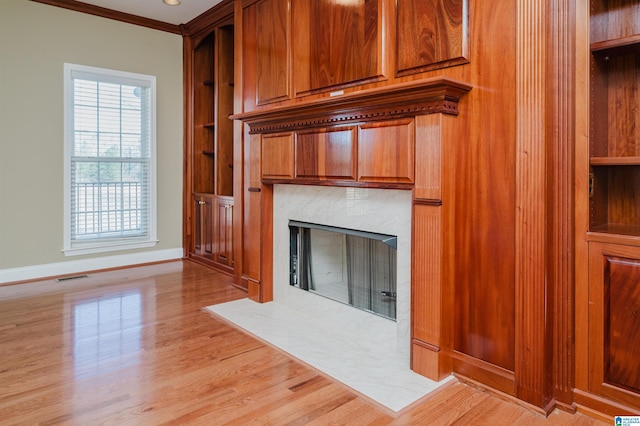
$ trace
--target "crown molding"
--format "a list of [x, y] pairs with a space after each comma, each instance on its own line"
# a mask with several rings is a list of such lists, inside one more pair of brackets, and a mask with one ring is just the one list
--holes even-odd
[[181, 35], [183, 34], [182, 26], [142, 17], [126, 13], [73, 0], [30, 0], [34, 2], [45, 4], [79, 12], [132, 24], [141, 26], [153, 29]]

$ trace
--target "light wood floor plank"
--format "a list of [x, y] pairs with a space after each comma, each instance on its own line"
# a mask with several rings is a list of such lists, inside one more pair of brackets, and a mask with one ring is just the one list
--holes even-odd
[[421, 425], [481, 424], [560, 425], [601, 425], [605, 423], [581, 415], [555, 412], [546, 419], [511, 402], [462, 383], [454, 383], [396, 416], [353, 392], [349, 388], [202, 310], [206, 306], [247, 297], [246, 293], [234, 287], [230, 277], [190, 262], [175, 262], [97, 273], [64, 285], [46, 280], [0, 287], [0, 425], [91, 425], [95, 424], [138, 425]]

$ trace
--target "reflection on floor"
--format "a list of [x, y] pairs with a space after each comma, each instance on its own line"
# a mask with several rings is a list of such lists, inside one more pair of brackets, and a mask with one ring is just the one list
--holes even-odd
[[350, 387], [357, 392], [396, 412], [399, 411], [450, 381], [452, 377], [436, 383], [411, 371], [407, 364], [406, 358], [382, 345], [364, 341], [357, 336], [350, 335], [344, 330], [329, 329], [323, 326], [319, 320], [274, 302], [261, 304], [245, 299], [209, 306], [205, 309], [220, 316], [257, 337], [273, 345]]

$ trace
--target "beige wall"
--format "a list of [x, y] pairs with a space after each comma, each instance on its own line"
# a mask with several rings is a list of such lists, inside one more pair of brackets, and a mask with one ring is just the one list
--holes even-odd
[[63, 236], [63, 66], [65, 62], [153, 75], [157, 78], [158, 245], [152, 250], [158, 253], [179, 249], [182, 245], [181, 229], [182, 215], [182, 42], [181, 36], [24, 0], [0, 0], [0, 271], [9, 269], [125, 254], [129, 255], [149, 250], [115, 252], [98, 255], [65, 257], [62, 252]]

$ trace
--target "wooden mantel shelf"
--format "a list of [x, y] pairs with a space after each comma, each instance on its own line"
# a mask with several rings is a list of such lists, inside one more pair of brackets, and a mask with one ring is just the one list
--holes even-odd
[[314, 127], [324, 127], [332, 125], [379, 120], [437, 113], [457, 115], [459, 98], [473, 88], [469, 84], [444, 77], [438, 77], [354, 92], [318, 99], [231, 115], [230, 119], [242, 121], [250, 125], [250, 133], [270, 133]]

